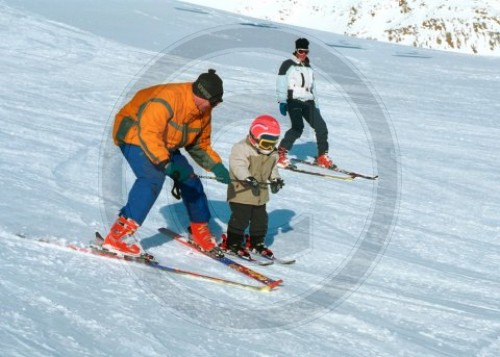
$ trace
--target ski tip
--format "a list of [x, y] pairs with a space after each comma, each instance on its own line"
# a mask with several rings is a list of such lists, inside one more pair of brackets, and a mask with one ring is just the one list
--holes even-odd
[[271, 283], [266, 285], [268, 286], [270, 290], [275, 288], [279, 286], [279, 285], [283, 283], [283, 280], [281, 279], [274, 281]]
[[353, 179], [360, 178], [370, 180], [377, 180], [379, 176], [378, 175], [374, 176], [368, 176], [360, 174], [355, 173], [351, 173], [347, 175]]
[[284, 259], [274, 259], [281, 264], [286, 265], [288, 265], [296, 263], [296, 259], [292, 259], [288, 260]]
[[253, 261], [258, 264], [256, 265], [264, 266], [268, 266], [274, 264], [274, 261], [273, 260], [263, 261], [255, 259], [251, 261]]

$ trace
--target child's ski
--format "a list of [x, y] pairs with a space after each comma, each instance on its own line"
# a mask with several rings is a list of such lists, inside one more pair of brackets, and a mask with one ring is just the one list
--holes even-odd
[[266, 256], [255, 252], [252, 252], [252, 254], [256, 255], [263, 258], [267, 259], [270, 261], [286, 265], [293, 264], [297, 261], [295, 259], [291, 258], [280, 258], [273, 255], [273, 257]]
[[258, 272], [251, 269], [232, 260], [225, 256], [221, 258], [216, 257], [207, 253], [202, 250], [197, 246], [191, 243], [183, 236], [167, 228], [159, 228], [159, 232], [175, 240], [180, 243], [205, 255], [249, 277], [258, 281], [272, 289], [283, 283], [283, 280], [274, 280]]

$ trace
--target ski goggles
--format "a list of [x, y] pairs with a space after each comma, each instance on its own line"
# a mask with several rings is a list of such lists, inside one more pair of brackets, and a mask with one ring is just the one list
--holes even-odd
[[261, 135], [260, 139], [255, 140], [259, 149], [267, 151], [269, 150], [273, 151], [276, 146], [278, 142], [279, 138], [279, 136], [275, 136], [266, 134], [262, 135]]
[[300, 54], [308, 54], [309, 52], [309, 50], [305, 49], [297, 49], [297, 53]]

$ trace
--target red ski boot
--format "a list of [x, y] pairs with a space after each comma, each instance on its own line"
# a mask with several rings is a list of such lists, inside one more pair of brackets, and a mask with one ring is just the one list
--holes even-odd
[[274, 257], [272, 250], [267, 247], [264, 242], [264, 237], [259, 237], [252, 239], [252, 237], [248, 235], [246, 237], [246, 245], [249, 250], [262, 256], [272, 260]]
[[217, 246], [216, 241], [209, 228], [206, 222], [200, 223], [191, 223], [190, 228], [191, 238], [194, 243], [204, 251], [219, 257], [223, 256], [222, 250]]
[[288, 150], [283, 147], [279, 147], [278, 149], [278, 153], [279, 157], [277, 162], [277, 166], [281, 168], [293, 167], [296, 165], [293, 165], [288, 157]]
[[123, 255], [138, 257], [143, 253], [142, 249], [132, 236], [139, 227], [139, 225], [132, 219], [128, 219], [122, 216], [119, 216], [111, 228], [102, 245], [102, 247], [109, 251]]
[[238, 241], [238, 239], [235, 240], [234, 238], [240, 238], [232, 236], [233, 241], [229, 241], [229, 237], [231, 233], [226, 234], [222, 234], [222, 241], [220, 247], [223, 251], [240, 257], [247, 260], [251, 260], [251, 256], [249, 251], [245, 245]]
[[315, 160], [316, 165], [326, 168], [330, 168], [332, 169], [337, 167], [329, 157], [327, 152], [325, 152], [317, 157]]

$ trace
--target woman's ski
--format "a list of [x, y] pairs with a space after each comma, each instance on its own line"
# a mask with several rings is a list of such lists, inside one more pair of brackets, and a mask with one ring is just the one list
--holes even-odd
[[[335, 167], [329, 168], [324, 168], [328, 170], [329, 170], [343, 174], [348, 176], [342, 176], [343, 179], [347, 180], [351, 180], [357, 178], [361, 178], [371, 180], [376, 180], [378, 177], [378, 175], [372, 176], [359, 173], [343, 169], [336, 166]], [[300, 159], [294, 159], [296, 158], [290, 160], [295, 163], [305, 164], [311, 166], [320, 167], [314, 163], [308, 160]], [[304, 170], [297, 169], [295, 165], [295, 170], [293, 168], [292, 171], [297, 171], [299, 172]], [[324, 175], [319, 173], [318, 173], [320, 175]], [[303, 172], [306, 173], [308, 172]]]
[[306, 170], [299, 168], [295, 165], [292, 164], [288, 166], [281, 169], [287, 169], [288, 170], [299, 173], [315, 176], [331, 179], [346, 181], [350, 181], [354, 180], [354, 176], [335, 175], [324, 173]]

